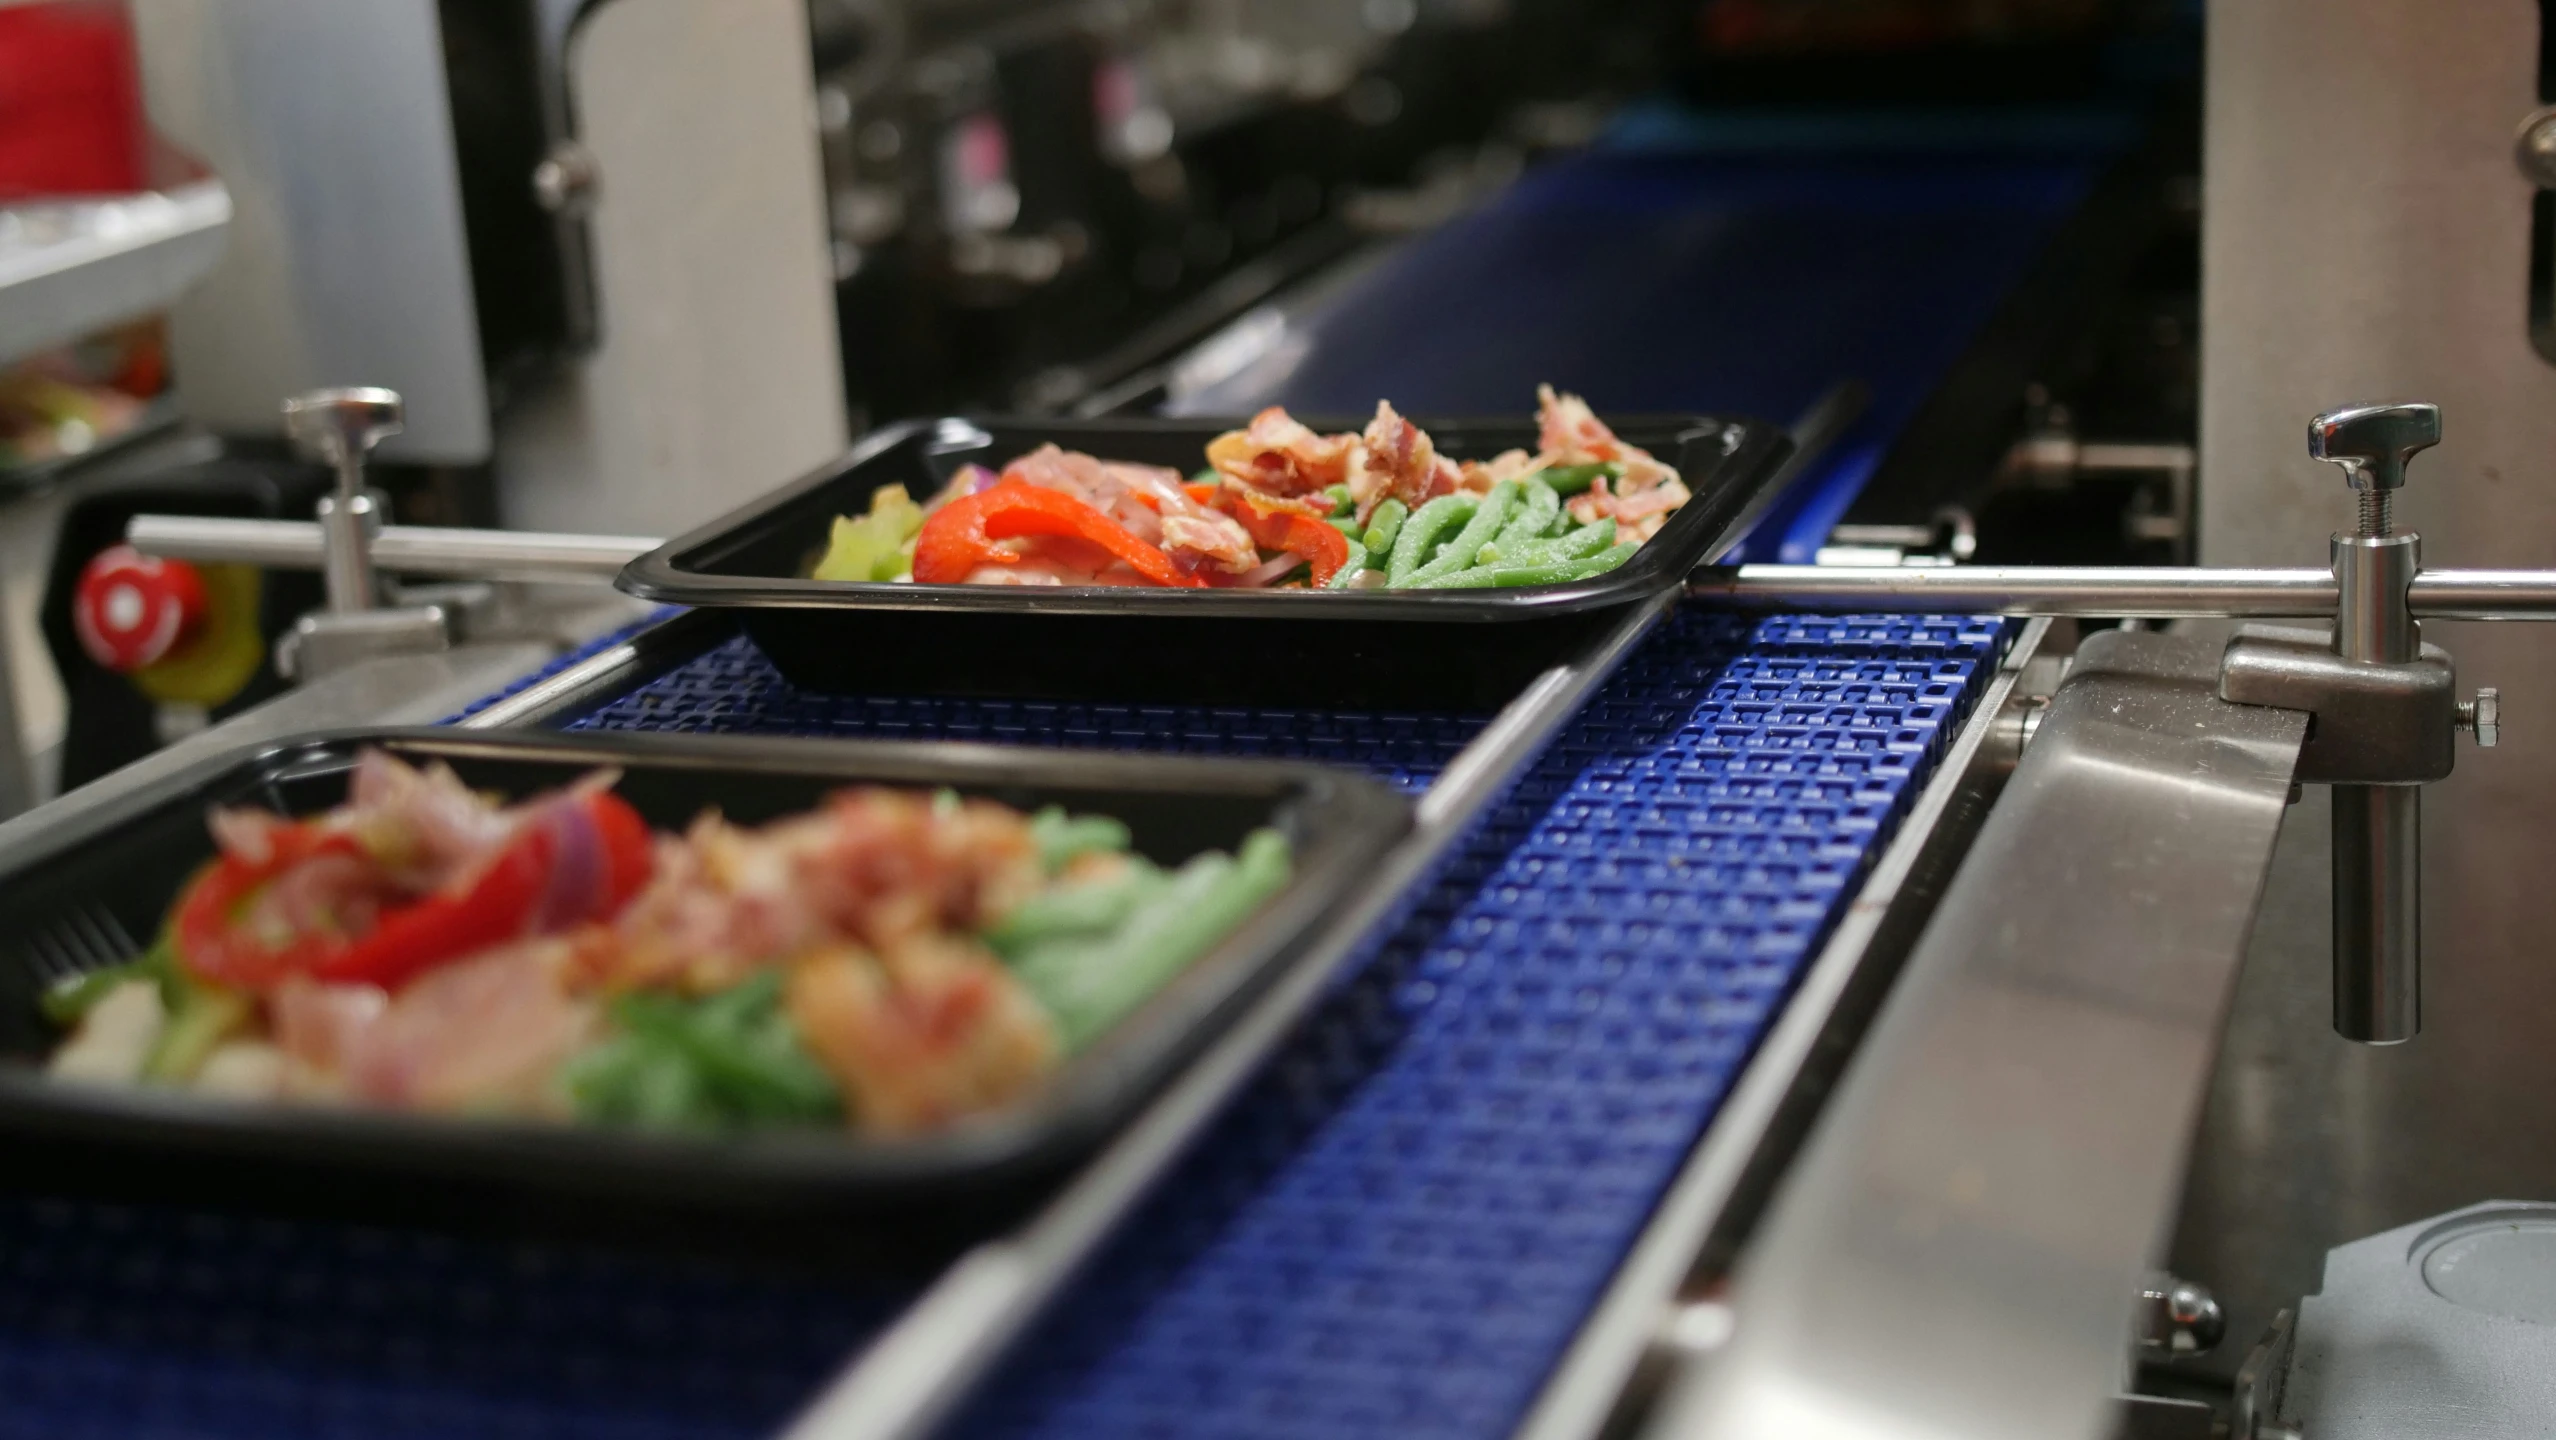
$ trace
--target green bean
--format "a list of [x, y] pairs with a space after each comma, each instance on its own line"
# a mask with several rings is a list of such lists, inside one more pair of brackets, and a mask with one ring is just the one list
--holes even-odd
[[1349, 558], [1320, 588], [1335, 590], [1345, 590], [1357, 588], [1357, 581], [1372, 568], [1371, 554], [1362, 547], [1353, 547]]
[[1475, 555], [1499, 533], [1517, 504], [1522, 488], [1517, 481], [1501, 481], [1482, 496], [1479, 505], [1463, 529], [1433, 557], [1404, 579], [1391, 582], [1397, 586], [1422, 583], [1426, 580], [1472, 566]]
[[1326, 487], [1322, 493], [1332, 501], [1332, 516], [1341, 516], [1349, 514], [1353, 507], [1354, 501], [1349, 486], [1343, 482]]
[[1571, 466], [1549, 467], [1537, 473], [1536, 478], [1541, 478], [1560, 496], [1566, 497], [1587, 490], [1600, 474], [1612, 478], [1621, 478], [1624, 467], [1611, 461]]
[[633, 1037], [683, 1059], [693, 1069], [700, 1100], [716, 1119], [820, 1119], [838, 1113], [840, 1103], [832, 1078], [802, 1049], [780, 1002], [781, 975], [767, 971], [725, 992], [691, 1004], [664, 995], [630, 994], [617, 999], [612, 1016]]
[[1052, 874], [1077, 857], [1088, 853], [1126, 850], [1130, 837], [1126, 825], [1107, 816], [1069, 816], [1059, 807], [1049, 806], [1036, 813], [1030, 821], [1031, 838], [1039, 851], [1043, 865]]
[[1571, 560], [1478, 567], [1449, 573], [1421, 583], [1418, 588], [1500, 588], [1567, 583], [1592, 577], [1618, 567], [1640, 546], [1627, 542], [1597, 555]]
[[134, 980], [159, 985], [165, 1003], [170, 997], [173, 974], [165, 948], [157, 944], [148, 952], [124, 963], [67, 976], [47, 988], [38, 1001], [45, 1018], [65, 1029], [74, 1027], [114, 989]]
[[1559, 538], [1529, 542], [1512, 548], [1503, 546], [1503, 564], [1514, 565], [1576, 560], [1600, 553], [1616, 541], [1618, 532], [1613, 520], [1601, 519], [1571, 531]]
[[1260, 830], [1247, 837], [1236, 858], [1217, 853], [1198, 856], [1175, 872], [1166, 888], [1111, 935], [1039, 945], [1023, 955], [1013, 968], [1056, 1021], [1069, 1049], [1082, 1047], [1148, 998], [1180, 970], [1246, 918], [1263, 900], [1284, 886], [1291, 870], [1287, 842], [1274, 831]]
[[982, 934], [989, 946], [1007, 959], [1061, 936], [1080, 936], [1104, 932], [1124, 924], [1130, 915], [1159, 894], [1168, 882], [1159, 868], [1148, 861], [1134, 859], [1125, 873], [1096, 881], [1052, 889], [1024, 901]]
[[1521, 506], [1494, 539], [1505, 553], [1524, 543], [1545, 537], [1551, 530], [1562, 509], [1560, 496], [1551, 486], [1532, 476], [1525, 483]]
[[1364, 528], [1358, 524], [1354, 516], [1330, 516], [1325, 522], [1348, 538], [1353, 546], [1363, 549]]
[[1382, 559], [1389, 557], [1399, 533], [1410, 514], [1409, 506], [1397, 499], [1386, 499], [1379, 504], [1371, 514], [1364, 538], [1365, 546], [1372, 556]]
[[253, 1008], [248, 997], [236, 991], [185, 981], [183, 991], [142, 1070], [145, 1079], [175, 1083], [192, 1079], [216, 1047], [251, 1021]]
[[1403, 523], [1395, 539], [1387, 568], [1389, 587], [1401, 587], [1426, 562], [1433, 547], [1451, 527], [1467, 525], [1480, 509], [1480, 498], [1470, 494], [1450, 494], [1427, 502]]

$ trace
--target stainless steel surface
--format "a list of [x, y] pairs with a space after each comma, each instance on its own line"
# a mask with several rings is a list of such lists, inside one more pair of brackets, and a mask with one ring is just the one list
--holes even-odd
[[2289, 1440], [2295, 1434], [2277, 1420], [2294, 1350], [2295, 1313], [2284, 1308], [2275, 1314], [2266, 1330], [2237, 1371], [2231, 1413], [2230, 1440]]
[[2316, 716], [2295, 777], [2303, 783], [2405, 784], [2443, 779], [2453, 771], [2460, 709], [2455, 697], [2456, 675], [2450, 656], [2438, 646], [2424, 645], [2415, 659], [2391, 666], [2348, 659], [2333, 653], [2330, 628], [2244, 625], [2230, 638], [2222, 655], [2219, 695], [2230, 702], [2305, 711]]
[[1581, 660], [1549, 670], [1500, 713], [1432, 786], [1418, 807], [1413, 835], [1387, 857], [1371, 887], [1320, 935], [1313, 953], [1172, 1085], [1139, 1120], [1018, 1231], [973, 1249], [950, 1269], [801, 1414], [786, 1433], [790, 1440], [921, 1437], [939, 1422], [1218, 1114], [1331, 982], [1338, 967], [1412, 886], [1424, 880], [1665, 612], [1666, 601], [1632, 610]]
[[[389, 525], [373, 537], [371, 555], [375, 568], [394, 573], [494, 580], [612, 580], [628, 562], [663, 542], [649, 537], [573, 534]], [[142, 515], [128, 522], [126, 540], [145, 554], [168, 558], [245, 563], [277, 568], [318, 568], [325, 552], [319, 527], [309, 522]]]
[[2143, 1284], [2139, 1297], [2139, 1348], [2159, 1358], [2178, 1359], [2207, 1353], [2218, 1346], [2225, 1333], [2225, 1314], [2213, 1295], [2204, 1287], [2160, 1271]]
[[287, 399], [281, 407], [287, 435], [304, 456], [333, 467], [337, 492], [320, 503], [317, 526], [322, 540], [322, 567], [329, 609], [340, 616], [372, 610], [378, 600], [378, 587], [369, 556], [372, 536], [382, 522], [380, 501], [366, 490], [365, 467], [373, 447], [404, 429], [402, 398], [394, 391], [367, 386], [313, 390]]
[[422, 724], [437, 721], [546, 662], [555, 652], [549, 645], [493, 644], [465, 647], [441, 654], [371, 660], [281, 694], [275, 699], [164, 748], [102, 778], [0, 824], [0, 845], [127, 794], [207, 758], [245, 744], [309, 731], [363, 724]]
[[[2209, 6], [2203, 224], [2201, 561], [2210, 565], [2309, 564], [2302, 520], [2332, 513], [2334, 475], [2299, 456], [2299, 419], [2343, 395], [2424, 396], [2457, 421], [2398, 506], [2433, 556], [2488, 568], [2556, 565], [2556, 372], [2530, 343], [2533, 184], [2512, 166], [2514, 123], [2539, 106], [2540, 8], [2528, 4], [2428, 5], [2406, 0], [2247, 0]], [[2494, 614], [2490, 593], [2449, 595], [2432, 582], [2419, 615], [2467, 676], [2496, 684], [2516, 724], [2488, 764], [2466, 763], [2426, 794], [2426, 1037], [2376, 1052], [2341, 1041], [2327, 1029], [2328, 880], [2322, 793], [2311, 789], [2283, 843], [2201, 1138], [2175, 1270], [2211, 1285], [2242, 1335], [2313, 1287], [2327, 1248], [2493, 1195], [2556, 1197], [2556, 965], [2549, 965], [2548, 817], [2556, 811], [2556, 638], [2517, 626], [2436, 626], [2446, 614]], [[2238, 1358], [2225, 1353], [2197, 1363], [2225, 1375]]]
[[2026, 626], [1946, 756], [1741, 1076], [1516, 1433], [1516, 1440], [1578, 1440], [1601, 1433], [1611, 1415], [1645, 1401], [1636, 1378], [1645, 1356], [1658, 1349], [1662, 1363], [1717, 1348], [1729, 1337], [1730, 1310], [1714, 1301], [1681, 1301], [1681, 1290], [1718, 1278], [1708, 1272], [1725, 1260], [1708, 1241], [1737, 1226], [1806, 1131], [1855, 1042], [2016, 761], [2006, 747], [2025, 668], [2040, 652], [2052, 622], [2039, 619]]
[[2332, 565], [2339, 591], [2334, 646], [2338, 656], [2371, 663], [2395, 664], [2414, 660], [2421, 642], [2410, 592], [2420, 570], [2420, 539], [2414, 534], [2336, 535], [2329, 541]]
[[2280, 1423], [2313, 1440], [2392, 1440], [2405, 1436], [2455, 1436], [2462, 1440], [2536, 1440], [2549, 1434], [2556, 1409], [2556, 1205], [2496, 1201], [2410, 1224], [2339, 1247], [2326, 1255], [2320, 1292], [2305, 1297], [2297, 1312], [2294, 1354], [2276, 1411]]
[[458, 181], [454, 128], [436, 0], [133, 0], [132, 9], [146, 101], [156, 129], [221, 176], [237, 214], [217, 264], [172, 310], [171, 358], [181, 400], [190, 416], [225, 434], [277, 434], [276, 398], [356, 376], [389, 384], [407, 397], [410, 428], [384, 450], [387, 460], [475, 464], [491, 455], [490, 410]]
[[1661, 1407], [1647, 1433], [1735, 1440], [1904, 1436], [2072, 1440], [2099, 1435], [2110, 1421], [2130, 1339], [2130, 1297], [2156, 1258], [2303, 736], [2304, 716], [2217, 699], [2217, 646], [2186, 637], [2110, 631], [2090, 638], [1879, 1016], [1735, 1276], [1738, 1333], [1728, 1350], [1689, 1371]]
[[417, 605], [352, 612], [303, 615], [278, 641], [274, 658], [278, 671], [287, 679], [303, 683], [379, 658], [439, 653], [452, 648], [453, 630], [449, 613], [440, 605]]
[[0, 207], [0, 366], [92, 333], [111, 323], [164, 308], [215, 266], [233, 213], [229, 193], [219, 180], [199, 179], [148, 194]]
[[[2333, 1022], [2337, 1033], [2355, 1041], [2385, 1045], [2409, 1041], [2420, 1030], [2421, 942], [2421, 791], [2409, 785], [2336, 785], [2332, 805]], [[2440, 417], [2429, 407], [2403, 407], [2429, 416], [2367, 415], [2359, 422], [2320, 416], [2318, 424], [2358, 438], [2360, 448], [2338, 455], [2324, 429], [2311, 429], [2315, 457], [2345, 463], [2362, 495], [2362, 534], [2333, 536], [2331, 550], [2340, 595], [2333, 649], [2345, 661], [2393, 667], [2415, 661], [2422, 642], [2407, 597], [2421, 562], [2418, 536], [2391, 533], [2384, 499], [2402, 480], [2403, 456], [2438, 441]]]

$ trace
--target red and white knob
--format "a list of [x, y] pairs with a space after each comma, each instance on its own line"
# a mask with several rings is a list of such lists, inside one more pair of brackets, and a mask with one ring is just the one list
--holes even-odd
[[100, 666], [116, 673], [132, 673], [167, 657], [201, 629], [208, 615], [208, 599], [202, 575], [188, 562], [146, 557], [129, 545], [119, 544], [99, 552], [85, 566], [76, 585], [72, 614], [74, 630], [83, 648]]

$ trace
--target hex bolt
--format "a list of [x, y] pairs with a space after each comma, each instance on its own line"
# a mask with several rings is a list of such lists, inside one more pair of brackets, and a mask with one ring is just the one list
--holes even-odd
[[2470, 734], [2480, 748], [2495, 748], [2499, 739], [2499, 690], [2494, 687], [2480, 687], [2472, 700], [2459, 704], [2457, 726]]

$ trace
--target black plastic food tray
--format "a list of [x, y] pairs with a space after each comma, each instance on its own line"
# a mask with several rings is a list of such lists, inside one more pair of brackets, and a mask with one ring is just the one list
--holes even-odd
[[[1406, 800], [1359, 776], [1306, 765], [1005, 750], [988, 747], [642, 735], [473, 737], [449, 731], [374, 729], [282, 741], [197, 767], [92, 815], [0, 852], [0, 1129], [115, 1151], [207, 1160], [288, 1161], [305, 1171], [472, 1182], [679, 1206], [832, 1207], [968, 1197], [1048, 1173], [1103, 1141], [1288, 965], [1304, 954], [1312, 931], [1410, 825]], [[414, 761], [444, 760], [471, 786], [518, 797], [605, 765], [624, 771], [618, 790], [659, 829], [677, 829], [709, 805], [744, 823], [806, 810], [833, 788], [865, 782], [957, 790], [1028, 808], [1052, 803], [1125, 821], [1137, 850], [1166, 865], [1237, 844], [1256, 826], [1276, 826], [1295, 847], [1291, 884], [1111, 1031], [1068, 1060], [1041, 1091], [1011, 1107], [917, 1138], [873, 1139], [845, 1130], [800, 1130], [709, 1137], [430, 1117], [327, 1107], [223, 1102], [174, 1091], [55, 1082], [36, 1068], [59, 1038], [36, 1003], [48, 982], [116, 960], [122, 940], [150, 937], [187, 876], [213, 852], [203, 821], [208, 804], [256, 804], [306, 814], [341, 802], [355, 754], [372, 744]]]
[[[968, 462], [995, 467], [1046, 442], [1114, 459], [1199, 469], [1207, 442], [1232, 424], [1199, 420], [915, 420], [876, 433], [841, 460], [631, 562], [619, 585], [648, 600], [738, 610], [743, 628], [795, 685], [828, 693], [977, 695], [1471, 710], [1496, 707], [1540, 671], [1577, 653], [1621, 606], [1661, 596], [1734, 544], [1775, 483], [1791, 443], [1766, 424], [1697, 416], [1622, 421], [1617, 433], [1678, 466], [1694, 496], [1631, 560], [1611, 573], [1571, 584], [1501, 590], [1275, 592], [840, 583], [806, 579], [837, 515], [863, 513], [872, 490], [900, 482], [920, 501]], [[1442, 453], [1473, 460], [1538, 443], [1526, 422], [1426, 421]]]

